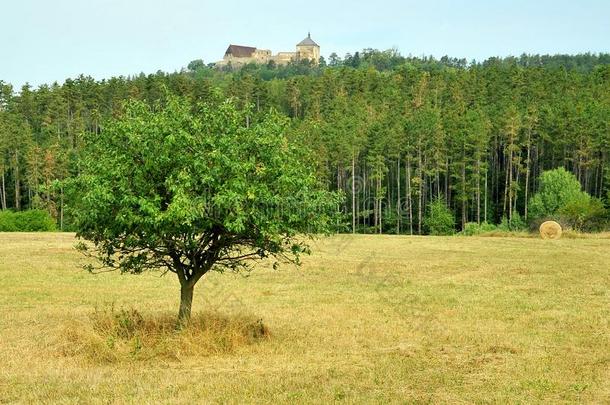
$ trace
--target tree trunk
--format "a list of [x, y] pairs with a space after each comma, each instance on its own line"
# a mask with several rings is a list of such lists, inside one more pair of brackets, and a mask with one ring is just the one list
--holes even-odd
[[524, 218], [527, 222], [528, 216], [528, 207], [529, 187], [530, 169], [531, 165], [530, 160], [531, 162], [531, 143], [530, 134], [528, 133], [527, 155], [526, 172], [525, 184], [524, 205]]
[[477, 183], [476, 188], [476, 193], [477, 209], [476, 213], [477, 219], [477, 223], [480, 224], [481, 222], [481, 217], [480, 213], [481, 209], [481, 197], [480, 182], [481, 184], [480, 175], [480, 159], [477, 155], [477, 161], [476, 168], [477, 172], [476, 179]]
[[190, 322], [193, 296], [194, 286], [190, 286], [186, 283], [181, 285], [181, 295], [180, 306], [178, 316], [178, 322], [179, 326], [183, 326], [188, 324]]
[[597, 196], [598, 198], [602, 198], [598, 195], [599, 185], [599, 181], [601, 180], [600, 173], [600, 165], [597, 165], [595, 169], [595, 175], [594, 173], [595, 179], [595, 183], [593, 187], [593, 192], [591, 193], [593, 196]]
[[423, 205], [424, 182], [423, 175], [422, 162], [421, 153], [421, 149], [418, 149], [418, 174], [419, 178], [418, 209], [418, 234], [421, 235], [422, 233]]
[[505, 177], [504, 192], [503, 207], [502, 212], [504, 217], [505, 216], [507, 212], [508, 195], [509, 191], [509, 172], [510, 168], [506, 165], [505, 166]]
[[370, 189], [367, 185], [367, 171], [366, 160], [363, 166], [364, 166], [362, 171], [363, 175], [363, 202], [362, 211], [364, 212], [363, 219], [364, 233], [367, 233], [367, 229], [370, 225], [370, 214], [368, 213], [370, 209], [369, 197]]
[[411, 186], [410, 162], [410, 156], [407, 156], [407, 160], [405, 170], [406, 171], [405, 176], [405, 191], [406, 193], [409, 223], [409, 229], [410, 235], [413, 235], [413, 220], [412, 209]]
[[20, 198], [21, 200], [20, 191], [20, 181], [19, 166], [19, 162], [18, 151], [15, 151], [15, 155], [14, 157], [15, 161], [14, 174], [15, 180], [14, 178], [15, 192], [15, 207], [16, 211], [20, 211]]
[[5, 174], [3, 169], [2, 174], [2, 180], [0, 192], [0, 202], [3, 210], [5, 210], [7, 209], [6, 202], [6, 197], [5, 178]]
[[485, 170], [484, 191], [485, 192], [484, 197], [484, 222], [488, 222], [487, 214], [488, 212], [488, 169], [486, 166]]
[[397, 234], [401, 234], [401, 217], [402, 213], [401, 206], [401, 200], [400, 177], [400, 154], [397, 160], [397, 197], [396, 201], [397, 219], [397, 226], [396, 230]]
[[353, 152], [352, 157], [352, 182], [351, 186], [352, 190], [352, 233], [356, 234], [356, 193], [355, 176], [356, 178], [355, 171], [355, 155]]
[[378, 188], [378, 184], [376, 179], [373, 179], [375, 185], [374, 198], [373, 216], [374, 224], [373, 229], [373, 233], [377, 233], [378, 231], [378, 195], [379, 193]]
[[598, 198], [602, 198], [604, 189], [605, 178], [605, 168], [604, 170], [605, 157], [603, 153], [602, 157], [600, 171], [600, 178], [599, 191]]
[[[377, 233], [381, 234], [383, 233], [382, 224], [382, 214], [383, 216], [382, 209], [382, 197], [378, 197], [378, 228], [379, 232]], [[379, 175], [377, 179], [377, 195], [381, 195], [381, 186], [382, 182], [381, 175]]]
[[467, 214], [466, 209], [467, 211], [466, 205], [467, 207], [466, 194], [466, 179], [465, 154], [465, 150], [462, 152], [464, 152], [462, 164], [462, 199], [461, 203], [462, 207], [462, 231], [465, 227], [465, 225], [467, 221]]
[[[521, 164], [521, 160], [520, 155], [519, 155], [517, 168], [515, 169], [516, 173], [513, 182], [514, 186], [515, 185], [513, 193], [513, 208], [511, 211], [511, 218], [513, 213], [517, 212], [518, 192], [518, 185], [520, 180]], [[513, 190], [512, 186], [510, 190]]]
[[449, 159], [446, 159], [445, 166], [445, 199], [448, 207], [450, 207], [452, 203], [451, 182], [450, 164]]
[[64, 213], [64, 198], [63, 185], [61, 185], [60, 192], [60, 231], [63, 231]]

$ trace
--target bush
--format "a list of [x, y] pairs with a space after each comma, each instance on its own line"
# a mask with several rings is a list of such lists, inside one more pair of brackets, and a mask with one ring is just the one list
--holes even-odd
[[586, 205], [590, 199], [589, 195], [581, 190], [581, 185], [575, 176], [563, 168], [559, 168], [554, 170], [546, 171], [540, 176], [540, 189], [531, 199], [529, 203], [529, 208], [530, 218], [534, 219], [547, 218], [557, 218], [561, 209], [573, 203], [575, 207]]
[[498, 230], [505, 232], [509, 232], [522, 231], [526, 229], [527, 227], [525, 222], [522, 218], [518, 212], [514, 212], [509, 222], [506, 216], [502, 216], [501, 223], [497, 226]]
[[430, 235], [440, 236], [441, 235], [451, 235], [455, 233], [455, 218], [453, 214], [442, 199], [439, 198], [431, 202], [428, 206], [426, 217], [424, 219], [423, 223], [426, 230]]
[[602, 201], [595, 198], [589, 198], [587, 199], [579, 199], [569, 202], [559, 210], [561, 222], [578, 231], [602, 231], [605, 225], [607, 212]]
[[48, 212], [40, 210], [29, 210], [20, 212], [4, 211], [0, 212], [0, 232], [27, 232], [48, 231], [52, 231], [56, 230], [55, 220], [50, 216]]
[[490, 224], [486, 222], [479, 224], [475, 222], [470, 222], [465, 224], [465, 226], [461, 234], [467, 236], [473, 236], [496, 231], [497, 227], [493, 224]]
[[603, 230], [608, 220], [608, 213], [602, 201], [592, 197], [581, 189], [581, 185], [573, 174], [562, 168], [544, 172], [540, 179], [541, 186], [539, 192], [534, 195], [529, 203], [533, 229], [545, 220], [554, 220], [560, 223], [564, 229], [571, 229], [590, 232]]

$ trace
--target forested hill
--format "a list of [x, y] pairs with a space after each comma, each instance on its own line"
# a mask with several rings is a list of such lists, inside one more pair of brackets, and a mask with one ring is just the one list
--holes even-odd
[[113, 78], [97, 81], [84, 75], [61, 84], [44, 85], [34, 89], [26, 85], [18, 91], [0, 82], [0, 208], [6, 209], [42, 208], [61, 219], [63, 203], [62, 190], [56, 181], [74, 174], [84, 132], [103, 134], [103, 120], [122, 114], [122, 101], [133, 97], [153, 104], [163, 99], [167, 91], [198, 101], [211, 101], [234, 96], [241, 108], [252, 108], [249, 120], [255, 121], [273, 107], [292, 119], [290, 138], [313, 148], [320, 177], [332, 189], [344, 190], [347, 228], [365, 232], [422, 233], [422, 219], [429, 202], [442, 197], [462, 224], [528, 216], [528, 200], [539, 187], [537, 180], [542, 171], [561, 166], [574, 173], [588, 194], [607, 199], [610, 183], [610, 54], [523, 56], [515, 58], [492, 58], [478, 64], [459, 59], [403, 57], [396, 52], [367, 50], [340, 58], [334, 55], [317, 67], [304, 63], [285, 66], [248, 66], [238, 71], [221, 71], [194, 60], [185, 71]]

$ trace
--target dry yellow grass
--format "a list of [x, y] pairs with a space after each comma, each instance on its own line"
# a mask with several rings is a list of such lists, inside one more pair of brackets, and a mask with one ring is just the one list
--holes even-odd
[[94, 364], [113, 363], [148, 360], [171, 360], [180, 361], [186, 358], [232, 353], [239, 347], [256, 343], [269, 337], [269, 331], [260, 319], [244, 316], [229, 316], [206, 312], [197, 313], [192, 319], [188, 328], [177, 328], [176, 315], [168, 313], [142, 315], [138, 310], [112, 307], [101, 310], [95, 310], [88, 321], [74, 321], [67, 324], [59, 345], [61, 354], [72, 356], [81, 356], [89, 360]]
[[261, 269], [248, 277], [212, 274], [197, 285], [194, 312], [208, 311], [231, 323], [237, 319], [263, 319], [272, 336], [252, 344], [234, 344], [230, 350], [191, 352], [183, 356], [146, 356], [107, 362], [64, 350], [75, 322], [89, 328], [96, 307], [136, 308], [146, 320], [175, 313], [179, 294], [176, 279], [152, 274], [133, 276], [111, 274], [90, 275], [77, 269], [80, 258], [73, 250], [73, 235], [58, 234], [0, 234], [0, 402], [93, 403], [189, 403], [198, 402], [253, 403], [338, 402], [527, 403], [610, 403], [610, 329], [610, 239], [564, 239], [556, 241], [516, 238], [339, 236], [317, 242], [301, 268]]

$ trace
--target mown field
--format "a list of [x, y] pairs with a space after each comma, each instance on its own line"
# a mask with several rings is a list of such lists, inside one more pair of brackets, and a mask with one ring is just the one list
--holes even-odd
[[[72, 234], [51, 233], [47, 234], [0, 234], [0, 402], [95, 403], [183, 403], [206, 402], [245, 403], [347, 402], [352, 403], [530, 403], [610, 403], [610, 239], [566, 239], [555, 241], [519, 238], [338, 236], [316, 242], [313, 253], [298, 270], [287, 265], [276, 272], [263, 266], [248, 277], [212, 274], [197, 285], [194, 312], [208, 311], [224, 319], [261, 319], [270, 334], [250, 342], [237, 340], [231, 345], [206, 341], [206, 349], [177, 348], [156, 353], [137, 339], [130, 349], [120, 352], [114, 339], [101, 337], [95, 352], [90, 344], [92, 315], [113, 307], [138, 311], [146, 320], [175, 316], [178, 300], [177, 280], [171, 275], [122, 276], [112, 273], [89, 275], [78, 268], [83, 259], [74, 251]], [[193, 337], [170, 341], [192, 345], [200, 339]]]

